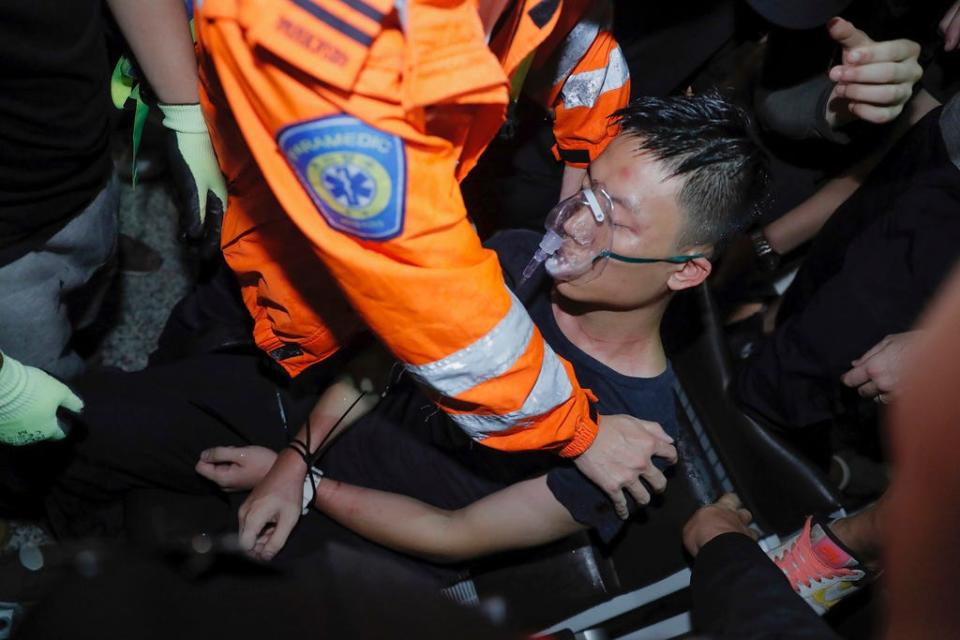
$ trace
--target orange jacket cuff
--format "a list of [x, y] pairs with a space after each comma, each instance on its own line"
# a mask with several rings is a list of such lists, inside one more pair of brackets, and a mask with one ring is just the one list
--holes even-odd
[[598, 148], [590, 149], [562, 149], [559, 144], [555, 143], [551, 150], [556, 160], [564, 162], [565, 165], [580, 168], [587, 168], [593, 160], [606, 145], [598, 145]]
[[578, 456], [587, 450], [592, 444], [596, 437], [598, 430], [598, 424], [587, 418], [582, 418], [575, 431], [573, 439], [562, 448], [559, 452], [560, 457], [571, 458]]

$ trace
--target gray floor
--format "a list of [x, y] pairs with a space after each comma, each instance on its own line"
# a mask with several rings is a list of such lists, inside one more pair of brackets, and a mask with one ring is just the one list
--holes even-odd
[[148, 355], [155, 347], [158, 336], [173, 306], [188, 291], [191, 280], [191, 266], [182, 247], [177, 240], [177, 214], [167, 189], [162, 181], [139, 184], [135, 189], [127, 184], [122, 187], [120, 221], [121, 232], [143, 241], [163, 255], [163, 266], [154, 273], [133, 275], [121, 273], [110, 298], [119, 306], [117, 315], [111, 318], [111, 326], [102, 343], [103, 365], [117, 367], [128, 371], [139, 370], [146, 365]]

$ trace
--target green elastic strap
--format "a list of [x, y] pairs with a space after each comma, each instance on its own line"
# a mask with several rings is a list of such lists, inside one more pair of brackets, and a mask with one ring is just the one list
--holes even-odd
[[137, 184], [138, 173], [137, 166], [137, 157], [143, 134], [144, 127], [149, 111], [148, 105], [143, 101], [140, 91], [140, 85], [138, 84], [131, 93], [131, 97], [136, 100], [136, 104], [132, 132], [132, 164], [131, 169], [132, 181], [132, 186], [135, 188]]
[[665, 262], [673, 264], [683, 264], [699, 258], [706, 257], [702, 254], [678, 255], [661, 258], [643, 258], [623, 256], [607, 250], [600, 252], [596, 259], [609, 258], [625, 263], [636, 264], [641, 264]]
[[128, 58], [122, 57], [118, 60], [111, 77], [111, 95], [115, 108], [123, 109], [128, 100], [132, 99], [136, 102], [132, 132], [131, 174], [132, 178], [132, 185], [136, 188], [137, 180], [137, 157], [143, 134], [144, 126], [149, 112], [149, 108], [142, 98], [139, 84], [135, 75], [132, 64]]

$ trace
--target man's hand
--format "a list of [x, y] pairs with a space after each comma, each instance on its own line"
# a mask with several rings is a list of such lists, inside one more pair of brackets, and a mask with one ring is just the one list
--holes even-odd
[[288, 449], [280, 453], [270, 470], [241, 506], [239, 512], [239, 547], [257, 559], [268, 561], [282, 548], [301, 515], [304, 479], [307, 471], [306, 466], [298, 454]]
[[615, 507], [618, 516], [622, 519], [629, 518], [629, 511], [623, 490], [627, 490], [640, 505], [650, 503], [650, 495], [640, 478], [645, 479], [657, 494], [664, 491], [667, 482], [665, 476], [652, 462], [652, 456], [659, 456], [673, 463], [678, 459], [672, 438], [665, 433], [659, 424], [621, 414], [601, 417], [598, 433], [592, 445], [574, 461], [581, 472], [608, 494]]
[[960, 0], [957, 0], [947, 11], [939, 24], [939, 30], [944, 36], [944, 51], [955, 51], [960, 43]]
[[0, 361], [0, 443], [18, 446], [46, 440], [57, 440], [65, 438], [65, 434], [59, 424], [57, 412], [61, 407], [77, 414], [83, 409], [83, 401], [65, 385], [40, 369], [25, 365], [5, 354]]
[[829, 76], [836, 84], [827, 102], [826, 118], [832, 128], [846, 123], [854, 117], [877, 124], [889, 122], [898, 117], [912, 96], [913, 86], [924, 73], [918, 62], [921, 45], [906, 39], [875, 42], [865, 33], [843, 18], [833, 18], [828, 24], [828, 31], [832, 39], [843, 47], [842, 64], [830, 69]]
[[887, 336], [862, 356], [852, 362], [853, 367], [840, 378], [847, 387], [855, 388], [862, 397], [875, 399], [879, 402], [887, 403], [891, 395], [895, 393], [899, 385], [905, 362], [918, 331], [912, 331]]
[[203, 450], [195, 467], [197, 473], [215, 483], [224, 491], [231, 492], [253, 489], [266, 475], [275, 463], [277, 456], [275, 452], [264, 447], [254, 446], [237, 447], [225, 446]]
[[687, 521], [682, 532], [683, 543], [688, 552], [695, 557], [703, 546], [719, 535], [732, 532], [739, 533], [757, 540], [757, 533], [747, 527], [752, 520], [752, 514], [743, 507], [737, 495], [732, 493], [723, 495], [715, 504], [702, 507]]
[[180, 216], [181, 231], [188, 240], [197, 241], [205, 238], [219, 247], [219, 232], [227, 200], [227, 186], [218, 164], [202, 112], [199, 104], [169, 105], [160, 103], [159, 107], [163, 114], [162, 125], [171, 132], [168, 153]]

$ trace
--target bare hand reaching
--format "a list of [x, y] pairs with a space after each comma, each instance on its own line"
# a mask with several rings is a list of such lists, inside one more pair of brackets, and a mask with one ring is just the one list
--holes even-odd
[[597, 437], [589, 448], [574, 461], [581, 472], [608, 494], [620, 518], [625, 519], [630, 516], [624, 491], [628, 491], [639, 504], [650, 503], [650, 495], [640, 478], [646, 480], [656, 493], [665, 491], [667, 481], [664, 475], [651, 461], [654, 456], [662, 457], [672, 464], [677, 461], [677, 453], [672, 440], [657, 423], [641, 420], [628, 415], [602, 416]]
[[736, 532], [757, 539], [757, 533], [747, 527], [752, 520], [752, 514], [743, 507], [738, 496], [732, 492], [724, 495], [714, 504], [701, 507], [688, 521], [685, 525], [682, 534], [684, 546], [692, 556], [696, 556], [701, 548], [714, 538], [725, 533]]
[[856, 388], [861, 397], [872, 398], [885, 403], [896, 393], [905, 364], [918, 331], [912, 331], [887, 336], [863, 355], [852, 362], [852, 368], [842, 376], [841, 380], [847, 387]]
[[833, 18], [828, 24], [828, 31], [832, 39], [843, 47], [842, 64], [830, 69], [829, 76], [836, 84], [827, 103], [826, 117], [829, 124], [834, 128], [854, 118], [878, 124], [892, 121], [900, 114], [912, 96], [913, 86], [922, 76], [923, 71], [918, 62], [921, 46], [908, 39], [875, 42], [867, 34], [841, 18]]
[[253, 489], [267, 474], [277, 458], [277, 454], [269, 449], [257, 446], [249, 446], [241, 447], [225, 446], [212, 448], [203, 451], [195, 467], [197, 473], [215, 483], [224, 491], [233, 492]]

